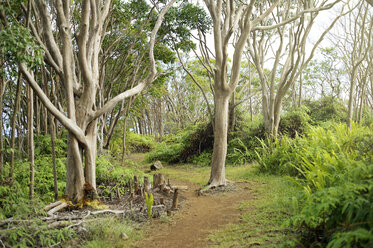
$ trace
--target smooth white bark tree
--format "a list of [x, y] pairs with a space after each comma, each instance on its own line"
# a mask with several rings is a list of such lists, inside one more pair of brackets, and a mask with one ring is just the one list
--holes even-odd
[[96, 97], [100, 89], [99, 84], [100, 72], [99, 67], [101, 46], [104, 38], [110, 9], [112, 4], [110, 0], [98, 0], [94, 1], [84, 0], [79, 4], [68, 1], [59, 0], [48, 3], [42, 0], [35, 0], [37, 6], [33, 6], [35, 15], [35, 23], [30, 23], [32, 32], [39, 44], [44, 49], [46, 61], [58, 75], [65, 91], [66, 103], [66, 113], [62, 112], [51, 101], [38, 84], [37, 80], [25, 63], [21, 63], [19, 67], [33, 89], [44, 105], [60, 122], [69, 131], [68, 142], [68, 150], [66, 184], [66, 194], [69, 200], [81, 201], [84, 196], [84, 184], [90, 185], [95, 191], [96, 187], [96, 177], [97, 121], [100, 116], [114, 108], [121, 101], [140, 92], [156, 78], [156, 72], [155, 61], [153, 53], [156, 36], [166, 12], [176, 0], [171, 0], [160, 12], [157, 20], [149, 38], [149, 71], [148, 76], [134, 87], [110, 99], [100, 109], [96, 105]]

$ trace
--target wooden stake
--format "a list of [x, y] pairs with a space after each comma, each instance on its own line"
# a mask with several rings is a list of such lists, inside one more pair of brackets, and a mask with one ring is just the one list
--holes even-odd
[[139, 189], [138, 179], [136, 175], [134, 177], [134, 189], [135, 195], [140, 194]]
[[119, 190], [119, 186], [116, 187], [116, 192], [118, 200], [120, 201], [121, 199], [120, 191]]
[[149, 179], [147, 176], [144, 176], [144, 191], [148, 193], [149, 193], [150, 188]]
[[173, 199], [172, 209], [177, 209], [178, 201], [178, 196], [179, 190], [177, 189], [175, 189]]

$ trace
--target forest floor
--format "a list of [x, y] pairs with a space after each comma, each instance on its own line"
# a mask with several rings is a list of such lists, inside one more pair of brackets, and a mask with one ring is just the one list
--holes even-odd
[[[292, 185], [285, 177], [264, 175], [256, 173], [255, 165], [249, 164], [238, 166], [226, 166], [226, 178], [235, 183], [199, 196], [198, 191], [208, 180], [210, 173], [210, 168], [187, 164], [178, 164], [176, 165], [165, 165], [158, 173], [162, 173], [166, 180], [170, 179], [171, 185], [185, 186], [189, 189], [180, 191], [181, 199], [178, 211], [173, 211], [172, 217], [164, 216], [139, 223], [130, 219], [112, 216], [95, 220], [87, 227], [91, 238], [82, 244], [83, 247], [96, 247], [167, 248], [183, 248], [189, 247], [202, 248], [206, 247], [223, 248], [271, 247], [288, 246], [285, 242], [293, 242], [295, 235], [282, 225], [288, 219], [293, 209], [292, 201], [298, 191]], [[134, 164], [143, 170], [149, 173], [149, 164], [144, 163], [144, 154], [134, 154], [129, 157], [128, 162]], [[78, 239], [71, 241], [69, 247], [76, 247], [80, 241]], [[122, 238], [124, 232], [128, 238]]]
[[[293, 235], [282, 227], [282, 223], [288, 218], [288, 214], [291, 210], [289, 203], [294, 190], [283, 177], [265, 176], [255, 174], [251, 165], [236, 167], [227, 167], [227, 177], [235, 182], [225, 189], [215, 191], [199, 196], [197, 192], [208, 179], [209, 173], [209, 167], [197, 167], [190, 165], [165, 166], [160, 172], [170, 179], [172, 184], [189, 186], [187, 190], [180, 193], [187, 199], [183, 202], [181, 209], [173, 217], [154, 220], [142, 230], [142, 239], [129, 246], [138, 248], [147, 247], [176, 247], [180, 248], [189, 247], [277, 247]], [[141, 162], [141, 156], [135, 156], [130, 158], [137, 162]]]
[[237, 223], [239, 220], [240, 212], [239, 208], [240, 202], [249, 200], [254, 197], [251, 192], [247, 187], [248, 183], [241, 183], [235, 184], [233, 189], [228, 189], [230, 191], [213, 193], [201, 196], [198, 196], [197, 191], [200, 187], [200, 185], [186, 181], [175, 181], [179, 185], [186, 185], [189, 189], [181, 193], [187, 198], [186, 202], [179, 212], [167, 223], [161, 220], [155, 221], [148, 227], [145, 236], [146, 238], [139, 243], [136, 247], [147, 247], [151, 248], [170, 247], [190, 248], [199, 247], [205, 247], [212, 243], [208, 239], [208, 235], [214, 230], [221, 229], [230, 223]]

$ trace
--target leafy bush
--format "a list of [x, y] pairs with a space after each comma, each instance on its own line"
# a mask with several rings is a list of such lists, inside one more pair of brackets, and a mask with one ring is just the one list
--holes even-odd
[[326, 97], [313, 101], [307, 101], [309, 100], [304, 101], [304, 105], [306, 105], [309, 110], [309, 114], [311, 118], [314, 122], [319, 123], [327, 121], [332, 120], [339, 122], [345, 122], [347, 117], [347, 110], [345, 106], [341, 101], [337, 99], [333, 99], [332, 97]]
[[123, 190], [125, 189], [124, 185], [128, 184], [129, 180], [133, 179], [134, 175], [138, 176], [139, 181], [143, 183], [144, 176], [148, 176], [152, 181], [152, 179], [149, 175], [144, 173], [140, 168], [136, 167], [136, 165], [128, 166], [125, 167], [121, 165], [116, 163], [116, 161], [111, 162], [108, 157], [102, 156], [96, 159], [96, 179], [98, 187], [99, 194], [106, 197], [110, 195], [110, 191], [118, 187], [121, 194], [124, 194]]
[[[155, 139], [154, 136], [148, 135], [144, 135], [138, 134], [127, 130], [126, 135], [126, 141], [127, 151], [133, 152], [136, 153], [145, 153], [151, 151], [156, 145]], [[123, 150], [123, 138], [122, 134], [123, 130], [119, 129], [120, 130], [115, 130], [112, 138], [110, 144], [110, 153], [114, 156], [121, 157]]]
[[18, 225], [17, 224], [16, 228], [11, 225], [0, 233], [0, 239], [4, 241], [5, 247], [49, 247], [56, 246], [70, 239], [76, 235], [74, 231], [70, 229], [65, 228], [59, 229], [53, 229], [49, 228], [47, 224], [41, 220], [37, 219], [33, 219], [31, 220], [24, 220], [24, 224]]
[[212, 157], [212, 151], [210, 150], [206, 150], [199, 155], [194, 157], [193, 162], [193, 164], [195, 164], [203, 166], [210, 166]]
[[264, 172], [288, 174], [296, 177], [291, 178], [304, 192], [303, 197], [298, 200], [300, 209], [286, 224], [296, 227], [303, 235], [303, 243], [320, 246], [336, 247], [371, 247], [373, 243], [373, 197], [373, 186], [372, 182], [373, 168], [373, 133], [372, 128], [355, 125], [348, 133], [346, 125], [340, 124], [334, 124], [327, 129], [320, 127], [311, 128], [302, 136], [298, 136], [294, 139], [283, 137], [270, 144], [263, 143], [263, 148], [258, 154], [259, 169]]
[[310, 123], [311, 119], [309, 115], [309, 110], [305, 107], [301, 107], [303, 108], [297, 109], [297, 110], [285, 113], [280, 120], [279, 127], [279, 134], [285, 135], [285, 134], [293, 138], [297, 135], [295, 134], [301, 134], [305, 132]]
[[199, 155], [205, 151], [211, 150], [213, 142], [213, 132], [211, 124], [201, 123], [189, 126], [185, 129], [180, 131], [174, 135], [171, 134], [167, 135], [162, 143], [156, 146], [156, 148], [147, 155], [146, 160], [149, 162], [159, 160], [168, 163], [189, 162], [193, 161], [194, 157]]

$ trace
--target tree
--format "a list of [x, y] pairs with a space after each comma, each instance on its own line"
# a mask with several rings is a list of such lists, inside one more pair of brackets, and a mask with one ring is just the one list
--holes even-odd
[[[279, 0], [274, 3], [261, 15], [252, 19], [256, 1], [251, 1], [247, 4], [243, 3], [239, 3], [237, 8], [235, 0], [229, 0], [223, 3], [223, 1], [204, 0], [212, 19], [213, 27], [213, 32], [215, 51], [215, 67], [213, 71], [214, 85], [214, 104], [215, 108], [214, 125], [214, 142], [211, 166], [211, 171], [210, 178], [208, 182], [209, 187], [213, 187], [221, 185], [226, 185], [225, 170], [225, 162], [227, 150], [228, 114], [229, 100], [237, 85], [239, 80], [242, 55], [246, 42], [251, 31], [260, 21], [269, 15], [280, 2]], [[231, 75], [228, 78], [228, 45], [234, 34], [236, 34], [234, 41], [234, 49], [232, 63]]]
[[156, 36], [165, 14], [176, 0], [171, 0], [160, 12], [149, 38], [149, 72], [146, 78], [132, 88], [125, 91], [112, 98], [99, 108], [96, 104], [96, 96], [100, 90], [99, 85], [100, 72], [99, 68], [101, 47], [105, 36], [109, 14], [112, 4], [110, 0], [73, 2], [60, 0], [47, 3], [42, 0], [36, 0], [37, 8], [33, 5], [34, 21], [30, 26], [33, 34], [45, 53], [45, 60], [57, 74], [65, 91], [67, 116], [53, 104], [37, 82], [37, 78], [33, 75], [30, 67], [24, 62], [20, 62], [19, 67], [30, 85], [48, 110], [65, 126], [69, 133], [68, 138], [68, 149], [66, 187], [66, 196], [73, 201], [81, 201], [84, 195], [84, 184], [87, 183], [95, 189], [96, 185], [95, 167], [97, 135], [97, 119], [115, 107], [117, 103], [140, 92], [156, 78], [157, 74], [154, 56], [154, 45], [156, 41]]
[[[308, 37], [318, 15], [321, 10], [329, 9], [335, 5], [338, 1], [327, 4], [323, 2], [318, 6], [314, 6], [312, 1], [307, 1], [303, 3], [289, 1], [277, 7], [276, 14], [273, 18], [268, 18], [262, 21], [262, 25], [269, 25], [273, 22], [277, 29], [266, 31], [269, 28], [254, 30], [252, 33], [252, 39], [249, 40], [249, 50], [260, 76], [262, 93], [262, 110], [264, 118], [264, 123], [267, 133], [276, 138], [281, 116], [283, 99], [299, 77], [312, 58], [316, 49], [321, 42], [343, 13], [343, 7], [341, 14], [337, 16], [320, 36], [312, 48], [310, 54], [306, 54], [306, 46]], [[274, 56], [273, 64], [269, 77], [264, 72], [264, 64], [268, 59], [269, 56]], [[287, 25], [278, 25], [292, 19], [294, 9], [296, 15], [301, 14], [300, 18], [293, 21]], [[267, 52], [273, 50], [273, 54]], [[278, 45], [273, 45], [278, 42]]]

